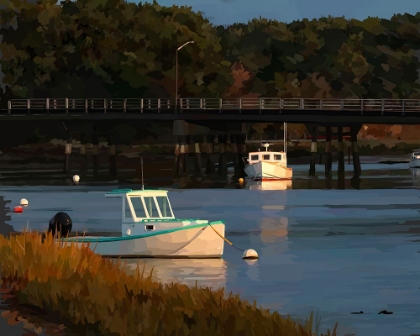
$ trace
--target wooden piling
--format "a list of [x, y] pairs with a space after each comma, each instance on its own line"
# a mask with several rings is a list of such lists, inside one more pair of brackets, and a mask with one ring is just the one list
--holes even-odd
[[344, 173], [345, 171], [344, 161], [345, 149], [346, 146], [344, 142], [343, 141], [343, 128], [341, 125], [339, 128], [338, 126], [338, 131], [337, 135], [338, 141], [338, 159], [337, 157], [338, 163], [338, 173]]
[[358, 178], [361, 174], [361, 165], [357, 140], [357, 135], [360, 129], [360, 126], [351, 126], [351, 149], [353, 158], [354, 176]]
[[116, 159], [116, 150], [114, 141], [114, 137], [112, 134], [108, 134], [108, 149], [109, 163], [109, 167], [110, 175], [114, 177], [117, 176]]
[[179, 176], [179, 163], [180, 157], [179, 159], [180, 151], [180, 146], [181, 138], [180, 136], [176, 136], [175, 143], [174, 154], [175, 156], [173, 170], [173, 177], [175, 177], [175, 178]]
[[226, 151], [227, 135], [219, 135], [218, 138], [219, 157], [218, 168], [218, 174], [223, 176], [228, 174], [227, 173], [226, 156]]
[[93, 174], [95, 177], [98, 173], [98, 163], [99, 145], [99, 137], [97, 132], [95, 131], [93, 135], [92, 143], [93, 147], [92, 152], [93, 170]]
[[312, 138], [311, 145], [311, 154], [310, 163], [309, 176], [315, 177], [315, 167], [318, 154], [317, 151], [317, 144], [318, 128], [317, 126], [313, 126], [311, 131]]
[[243, 160], [243, 158], [246, 154], [246, 135], [244, 134], [238, 134], [234, 137], [236, 138], [236, 143], [238, 154], [237, 152], [238, 170], [238, 177], [241, 178], [246, 177], [247, 175], [244, 170], [245, 168], [245, 164]]
[[210, 135], [204, 137], [205, 146], [205, 150], [207, 154], [206, 163], [206, 171], [205, 171], [207, 175], [216, 173], [215, 172], [215, 168], [213, 159], [214, 143], [214, 136]]
[[64, 173], [68, 173], [69, 172], [70, 160], [70, 156], [72, 152], [72, 137], [69, 133], [65, 146], [65, 158], [63, 170]]
[[325, 176], [327, 177], [331, 177], [332, 167], [332, 162], [331, 143], [331, 128], [332, 127], [328, 126], [326, 128], [326, 136], [325, 155]]
[[81, 173], [84, 172], [84, 174], [87, 170], [87, 163], [86, 144], [86, 135], [82, 133], [81, 136], [80, 156], [80, 165], [79, 169]]
[[193, 139], [193, 143], [194, 163], [194, 173], [200, 175], [198, 176], [202, 176], [202, 163], [200, 146], [201, 136], [193, 136], [192, 139]]

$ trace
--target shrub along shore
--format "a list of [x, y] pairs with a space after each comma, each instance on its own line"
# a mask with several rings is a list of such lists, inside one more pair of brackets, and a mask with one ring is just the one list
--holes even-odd
[[[104, 258], [94, 253], [87, 247], [80, 248], [73, 244], [65, 247], [54, 242], [50, 234], [42, 244], [40, 234], [26, 232], [20, 235], [0, 236], [0, 249], [2, 292], [19, 305], [27, 305], [41, 309], [58, 323], [62, 323], [70, 330], [99, 335], [243, 335], [258, 335], [311, 336], [315, 334], [312, 315], [303, 324], [277, 313], [257, 307], [256, 302], [252, 304], [231, 293], [226, 295], [224, 289], [215, 290], [210, 288], [192, 287], [177, 283], [163, 284], [152, 280], [151, 274], [147, 277], [139, 270], [133, 275], [127, 273], [122, 262]], [[333, 332], [328, 331], [326, 335], [336, 335], [336, 327]]]

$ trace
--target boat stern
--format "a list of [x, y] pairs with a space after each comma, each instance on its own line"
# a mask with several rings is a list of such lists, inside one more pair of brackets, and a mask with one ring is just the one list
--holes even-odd
[[210, 222], [201, 230], [195, 234], [188, 244], [181, 249], [172, 254], [175, 256], [187, 256], [191, 258], [221, 258], [224, 252], [225, 236], [225, 223], [222, 221], [213, 221], [215, 222]]

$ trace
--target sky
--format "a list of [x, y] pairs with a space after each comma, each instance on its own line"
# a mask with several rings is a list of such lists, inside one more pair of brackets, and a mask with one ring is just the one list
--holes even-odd
[[[268, 19], [275, 19], [282, 22], [288, 22], [305, 18], [318, 18], [322, 16], [341, 16], [362, 20], [370, 16], [377, 16], [381, 18], [389, 18], [395, 13], [407, 13], [414, 14], [420, 10], [420, 0], [156, 0], [160, 5], [167, 6], [175, 5], [192, 7], [194, 11], [200, 11], [205, 12], [205, 16], [215, 24], [229, 24], [237, 22], [247, 22], [253, 18], [264, 17]], [[146, 1], [141, 2], [152, 2], [152, 0]], [[133, 0], [138, 3], [140, 0]]]

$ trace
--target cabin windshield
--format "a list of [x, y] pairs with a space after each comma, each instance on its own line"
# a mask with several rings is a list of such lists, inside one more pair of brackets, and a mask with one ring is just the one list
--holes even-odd
[[133, 206], [134, 211], [137, 218], [147, 218], [147, 216], [144, 209], [143, 203], [140, 196], [132, 196], [134, 197], [130, 197], [131, 202]]
[[155, 201], [153, 196], [147, 196], [149, 197], [144, 197], [144, 200], [145, 204], [149, 217], [156, 218], [156, 217], [159, 218], [160, 217], [157, 209]]
[[162, 217], [173, 217], [173, 213], [172, 213], [168, 198], [165, 196], [157, 196], [156, 198]]

